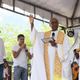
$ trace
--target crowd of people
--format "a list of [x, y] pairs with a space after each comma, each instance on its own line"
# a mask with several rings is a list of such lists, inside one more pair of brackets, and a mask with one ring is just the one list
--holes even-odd
[[[80, 58], [79, 60], [80, 51], [79, 42], [78, 36], [77, 39], [78, 39], [77, 43], [75, 41], [74, 45], [75, 46], [71, 48], [69, 41], [69, 39], [67, 35], [62, 31], [60, 31], [58, 30], [59, 24], [58, 20], [56, 18], [52, 18], [50, 21], [50, 26], [52, 30], [45, 32], [38, 32], [35, 27], [34, 24], [34, 19], [31, 15], [30, 17], [31, 31], [31, 35], [30, 37], [32, 45], [31, 50], [28, 49], [26, 44], [25, 43], [25, 36], [23, 34], [19, 34], [17, 37], [17, 39], [18, 43], [12, 48], [13, 60], [14, 71], [13, 78], [15, 80], [28, 80], [28, 76], [27, 71], [28, 73], [27, 66], [27, 58], [32, 59], [31, 66], [31, 76], [30, 80], [79, 80], [79, 64], [78, 66]], [[0, 80], [8, 80], [8, 76], [11, 76], [8, 73], [8, 64], [6, 60], [5, 59], [5, 49], [3, 40], [0, 37]], [[75, 61], [77, 61], [76, 62], [77, 68], [76, 70], [77, 74], [76, 78], [72, 75], [74, 72]], [[75, 47], [76, 45], [78, 46], [76, 47]], [[74, 58], [75, 55], [75, 60]], [[72, 78], [74, 77], [75, 79]]]

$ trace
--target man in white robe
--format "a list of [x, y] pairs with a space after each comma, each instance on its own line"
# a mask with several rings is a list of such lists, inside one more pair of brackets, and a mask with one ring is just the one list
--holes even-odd
[[74, 49], [76, 49], [80, 48], [80, 28], [75, 28], [74, 31], [75, 35], [74, 33], [74, 42], [72, 47], [69, 53], [70, 53], [70, 57], [69, 60], [70, 58], [70, 63], [74, 62], [73, 61], [73, 58], [75, 62], [76, 61], [78, 63], [79, 67], [79, 80], [80, 78], [80, 50], [79, 53], [79, 59], [74, 58]]
[[[31, 80], [48, 80], [46, 78], [45, 64], [44, 64], [44, 50], [43, 50], [44, 49], [43, 46], [44, 46], [43, 42], [40, 40], [45, 37], [44, 36], [43, 33], [39, 33], [39, 32], [37, 32], [35, 29], [33, 29], [32, 33], [31, 33], [31, 39], [33, 44], [32, 53], [33, 53], [33, 58], [32, 58]], [[35, 38], [36, 38], [36, 39]], [[36, 40], [36, 41], [35, 41]]]
[[[46, 50], [48, 49], [48, 56], [47, 53], [45, 55], [44, 50], [45, 52], [44, 48], [44, 44], [41, 39], [43, 39], [45, 37], [45, 33], [41, 33], [36, 31], [34, 27], [32, 30], [31, 35], [31, 39], [33, 46], [33, 56], [32, 67], [31, 76], [31, 80], [57, 80], [61, 80], [60, 78], [56, 79], [56, 78], [54, 79], [55, 75], [54, 67], [55, 65], [55, 58], [56, 52], [57, 52], [59, 59], [60, 62], [62, 66], [62, 79], [65, 80], [72, 80], [71, 71], [69, 60], [68, 55], [69, 57], [68, 49], [69, 51], [69, 47], [68, 38], [65, 34], [64, 37], [63, 44], [59, 44], [56, 42], [55, 41], [57, 38], [59, 30], [58, 32], [57, 28], [58, 30], [58, 20], [56, 18], [52, 18], [51, 22], [51, 26], [52, 30], [49, 37], [53, 37], [52, 35], [53, 31], [55, 35], [54, 38], [54, 40], [53, 41], [49, 41], [48, 48], [47, 47]], [[48, 57], [48, 62], [45, 61], [44, 57], [46, 57], [47, 54]], [[46, 67], [47, 66], [49, 67]]]

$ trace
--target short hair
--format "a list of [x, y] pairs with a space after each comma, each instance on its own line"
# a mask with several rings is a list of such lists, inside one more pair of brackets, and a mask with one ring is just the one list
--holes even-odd
[[50, 19], [50, 23], [54, 20], [58, 22], [59, 22], [57, 18], [53, 17]]
[[24, 37], [24, 38], [26, 37], [22, 34], [19, 34], [17, 37], [18, 40], [20, 37]]

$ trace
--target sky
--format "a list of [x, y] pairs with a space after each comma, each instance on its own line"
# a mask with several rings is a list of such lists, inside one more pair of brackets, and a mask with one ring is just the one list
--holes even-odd
[[[19, 14], [17, 14], [13, 12], [6, 10], [5, 10], [1, 8], [0, 9], [0, 23], [3, 24], [7, 25], [6, 24], [8, 25], [12, 25], [13, 27], [16, 26], [25, 28], [25, 25], [27, 29], [30, 29], [29, 18], [21, 15]], [[41, 32], [46, 31], [50, 29], [48, 24], [42, 22], [37, 20], [34, 20], [34, 24], [36, 25], [34, 25], [37, 31]], [[46, 26], [46, 30], [45, 28]]]
[[[5, 10], [1, 8], [0, 9], [0, 24], [3, 24], [7, 25], [5, 24], [10, 25], [12, 25], [12, 27], [16, 27], [14, 26], [19, 27], [20, 27], [21, 30], [22, 30], [21, 28], [23, 28], [23, 30], [27, 29], [31, 30], [30, 29], [29, 18], [21, 15], [19, 14], [17, 14], [13, 12], [6, 10]], [[40, 21], [36, 20], [34, 21], [34, 25], [37, 31], [40, 32], [44, 32], [50, 30], [50, 29], [49, 25], [46, 24]], [[74, 39], [70, 40], [73, 41], [73, 40]], [[6, 26], [2, 26], [4, 27]], [[46, 30], [45, 28], [46, 26]], [[25, 27], [26, 27], [26, 28], [25, 29]]]
[[19, 26], [23, 26], [23, 28], [25, 24], [26, 26], [28, 21], [27, 17], [14, 13], [0, 8], [0, 23], [7, 24], [9, 24]]

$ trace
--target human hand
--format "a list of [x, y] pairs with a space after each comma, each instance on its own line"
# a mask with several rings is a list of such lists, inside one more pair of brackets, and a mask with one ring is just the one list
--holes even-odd
[[51, 45], [56, 47], [57, 45], [57, 44], [54, 39], [49, 41]]
[[26, 44], [24, 44], [21, 46], [21, 50], [22, 49], [26, 48]]
[[32, 24], [34, 20], [34, 18], [31, 14], [29, 17], [30, 24]]
[[31, 53], [29, 51], [28, 54], [29, 59], [32, 59], [33, 58], [33, 54], [29, 54]]

